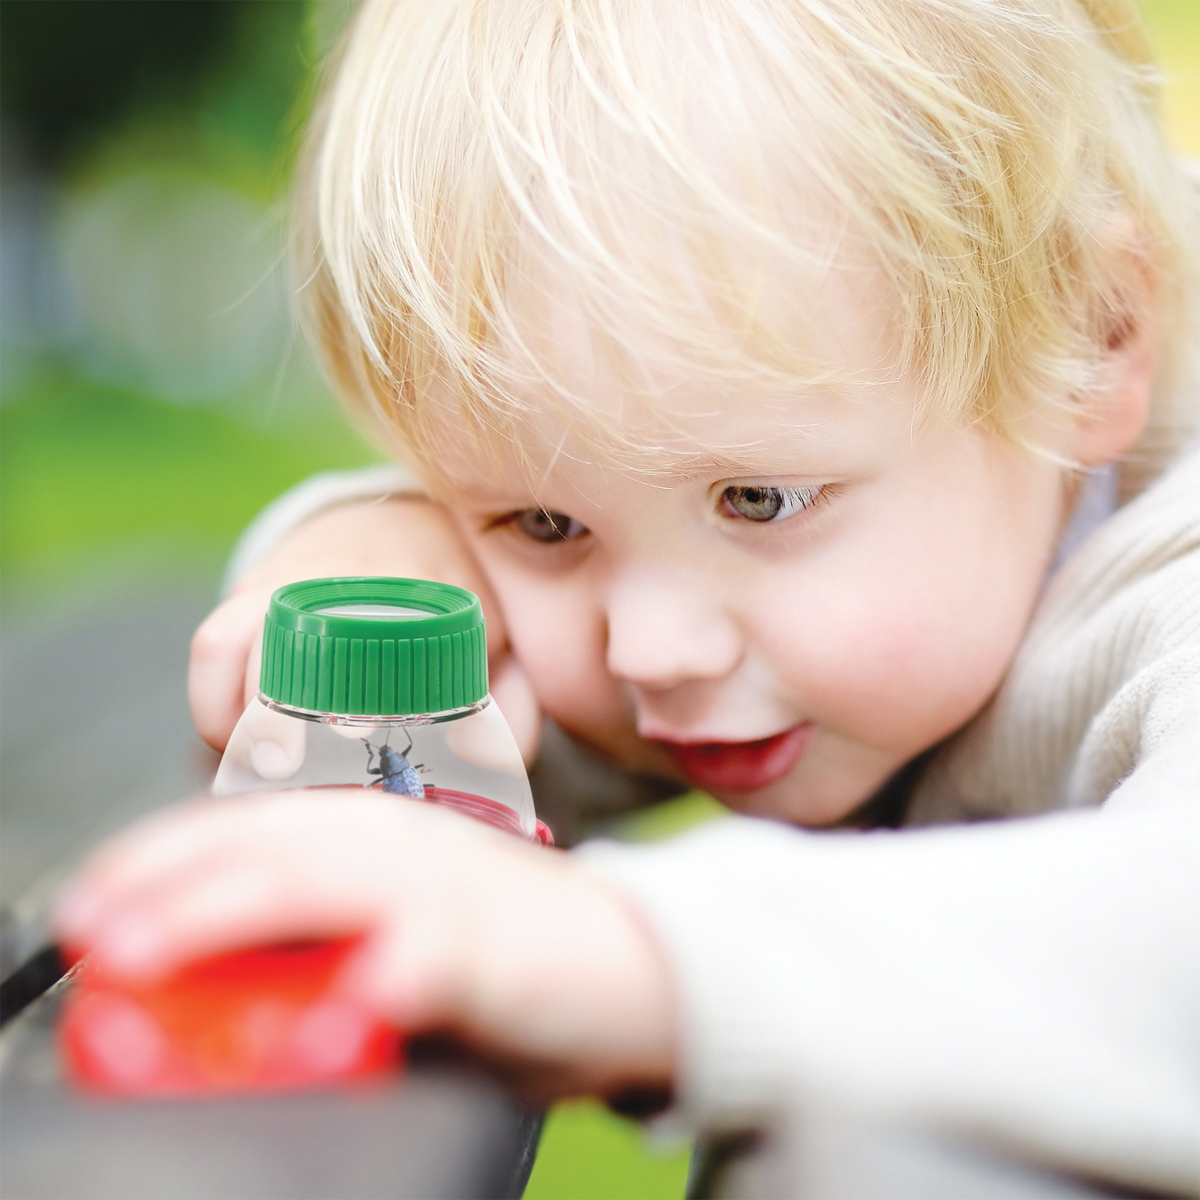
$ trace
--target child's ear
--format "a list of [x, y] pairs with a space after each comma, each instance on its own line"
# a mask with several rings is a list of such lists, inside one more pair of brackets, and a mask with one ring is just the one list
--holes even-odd
[[1161, 335], [1158, 302], [1158, 272], [1131, 217], [1115, 218], [1109, 226], [1110, 276], [1105, 298], [1096, 320], [1095, 334], [1098, 353], [1096, 377], [1072, 431], [1071, 455], [1082, 467], [1108, 463], [1131, 449], [1145, 429], [1161, 355]]

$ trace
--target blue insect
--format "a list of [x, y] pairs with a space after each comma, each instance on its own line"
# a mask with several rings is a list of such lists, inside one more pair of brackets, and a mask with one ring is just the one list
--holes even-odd
[[380, 780], [365, 786], [372, 787], [382, 784], [384, 792], [420, 799], [425, 798], [425, 789], [417, 772], [424, 769], [424, 764], [410, 764], [407, 757], [414, 746], [410, 735], [408, 745], [403, 752], [391, 748], [386, 741], [378, 748], [379, 766], [372, 766], [376, 750], [367, 738], [362, 739], [368, 751], [367, 775], [380, 775]]

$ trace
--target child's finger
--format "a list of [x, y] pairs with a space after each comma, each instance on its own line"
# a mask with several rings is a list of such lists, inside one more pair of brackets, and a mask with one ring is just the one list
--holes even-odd
[[250, 588], [231, 598], [214, 610], [198, 628], [192, 639], [189, 664], [188, 694], [193, 720], [200, 735], [217, 750], [223, 750], [244, 708], [247, 668], [255, 643], [261, 639], [263, 617], [270, 597], [270, 588]]
[[357, 932], [369, 926], [376, 911], [368, 891], [329, 889], [317, 875], [297, 873], [291, 861], [264, 861], [260, 858], [215, 866], [181, 886], [170, 888], [152, 904], [123, 908], [104, 927], [91, 948], [95, 960], [106, 969], [126, 977], [149, 978], [160, 976], [184, 961], [245, 946], [304, 937], [321, 937]]
[[489, 667], [489, 690], [501, 711], [516, 741], [523, 760], [528, 768], [536, 758], [540, 742], [542, 714], [531, 683], [514, 655], [508, 653]]
[[393, 797], [340, 792], [284, 793], [195, 801], [143, 819], [95, 853], [60, 897], [55, 916], [56, 929], [69, 941], [87, 944], [123, 909], [152, 910], [165, 893], [190, 886], [196, 877], [243, 861], [292, 862], [298, 871], [329, 874], [332, 886], [351, 887], [367, 884], [376, 872], [395, 870], [410, 844], [433, 837], [461, 839], [491, 833], [453, 814], [396, 801]]
[[427, 903], [425, 897], [415, 897], [413, 908], [378, 924], [366, 944], [347, 965], [341, 984], [361, 1001], [412, 1031], [455, 1024], [462, 1019], [469, 1007], [467, 975], [474, 966], [462, 925], [460, 907], [454, 903]]
[[[138, 976], [161, 974], [180, 961], [237, 946], [298, 936], [326, 936], [396, 923], [406, 905], [404, 896], [419, 893], [433, 911], [444, 879], [456, 870], [451, 843], [422, 821], [406, 821], [411, 806], [374, 798], [331, 805], [323, 796], [316, 804], [297, 803], [295, 797], [279, 796], [271, 803], [245, 807], [234, 822], [219, 821], [193, 839], [205, 843], [194, 859], [147, 879], [143, 865], [115, 855], [115, 868], [131, 867], [109, 898], [101, 918], [92, 924], [88, 946], [98, 961], [117, 973]], [[134, 853], [155, 853], [155, 839], [146, 839]], [[141, 870], [137, 886], [130, 887], [126, 877]], [[442, 938], [441, 955], [450, 943]]]
[[165, 886], [185, 886], [190, 876], [211, 862], [227, 863], [250, 847], [261, 844], [271, 850], [302, 830], [313, 806], [300, 804], [295, 794], [214, 799], [205, 797], [148, 815], [95, 851], [60, 895], [55, 910], [55, 924], [61, 936], [73, 941], [88, 941], [120, 906], [149, 905], [156, 890]]
[[243, 682], [241, 702], [243, 712], [258, 695], [261, 669], [263, 636], [260, 623], [251, 641], [243, 674]]
[[58, 932], [70, 940], [86, 938], [92, 929], [121, 898], [150, 886], [158, 877], [179, 877], [186, 867], [205, 851], [205, 840], [201, 832], [211, 821], [211, 811], [226, 803], [205, 798], [148, 815], [93, 852], [76, 875], [60, 892], [55, 903], [54, 920]]

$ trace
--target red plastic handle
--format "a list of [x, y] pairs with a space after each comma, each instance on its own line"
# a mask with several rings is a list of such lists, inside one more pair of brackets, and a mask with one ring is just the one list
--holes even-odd
[[113, 980], [84, 959], [69, 997], [58, 1033], [70, 1075], [89, 1090], [128, 1096], [174, 1095], [295, 1089], [356, 1080], [397, 1069], [402, 1042], [398, 1031], [330, 985], [361, 939], [352, 938], [261, 947], [195, 961], [156, 983], [134, 986]]

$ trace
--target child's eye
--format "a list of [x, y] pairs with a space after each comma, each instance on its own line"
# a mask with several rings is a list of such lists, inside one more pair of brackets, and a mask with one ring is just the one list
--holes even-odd
[[579, 521], [563, 513], [539, 509], [526, 509], [511, 514], [503, 523], [509, 523], [527, 537], [535, 541], [548, 544], [573, 540], [587, 533], [588, 529]]
[[819, 486], [776, 487], [759, 485], [731, 485], [724, 489], [721, 496], [721, 506], [726, 516], [762, 523], [784, 520], [816, 505], [823, 498], [826, 488]]

